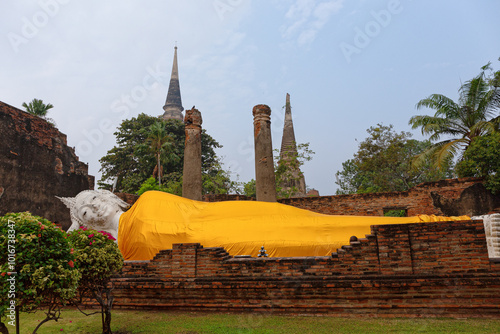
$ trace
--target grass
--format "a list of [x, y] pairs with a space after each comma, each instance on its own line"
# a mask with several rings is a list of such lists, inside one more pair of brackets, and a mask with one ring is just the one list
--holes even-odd
[[[254, 333], [265, 334], [285, 333], [289, 334], [324, 333], [452, 333], [500, 333], [500, 320], [480, 319], [380, 319], [341, 318], [322, 316], [292, 316], [268, 315], [264, 313], [240, 314], [145, 311], [129, 311], [113, 310], [112, 326], [113, 332], [121, 334], [144, 333], [150, 334], [159, 333], [163, 334], [174, 333], [190, 334], [203, 333], [221, 334], [226, 333]], [[44, 324], [39, 330], [39, 334], [69, 333], [76, 334], [95, 334], [101, 332], [101, 318], [99, 314], [86, 317], [77, 310], [68, 309], [62, 311], [62, 318], [57, 322], [52, 321]], [[31, 333], [38, 323], [45, 315], [41, 312], [33, 314], [20, 314], [21, 333]], [[15, 327], [8, 326], [10, 333], [15, 333]]]

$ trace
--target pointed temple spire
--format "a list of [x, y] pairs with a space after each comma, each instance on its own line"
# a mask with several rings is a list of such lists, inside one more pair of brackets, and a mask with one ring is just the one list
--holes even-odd
[[163, 108], [165, 113], [161, 117], [164, 119], [177, 119], [183, 121], [183, 117], [182, 112], [184, 109], [182, 105], [180, 90], [178, 70], [177, 59], [177, 45], [174, 48], [174, 57], [171, 76], [166, 102]]
[[280, 154], [281, 159], [288, 152], [297, 152], [296, 142], [295, 137], [292, 118], [291, 112], [290, 99], [290, 95], [287, 93], [286, 97], [285, 114], [283, 133]]
[[283, 191], [291, 194], [291, 197], [301, 197], [306, 196], [306, 190], [305, 179], [299, 167], [293, 159], [297, 159], [297, 146], [295, 138], [291, 111], [290, 96], [287, 92], [286, 98], [285, 115], [283, 133], [280, 154], [280, 160], [291, 169], [290, 172], [283, 175], [284, 179], [280, 180], [279, 183]]

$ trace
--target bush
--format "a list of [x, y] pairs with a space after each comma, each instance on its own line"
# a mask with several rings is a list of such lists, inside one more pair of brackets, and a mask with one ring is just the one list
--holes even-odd
[[68, 240], [71, 246], [75, 259], [74, 264], [81, 272], [82, 277], [80, 281], [80, 285], [103, 283], [105, 281], [109, 280], [112, 275], [120, 271], [123, 265], [123, 257], [113, 237], [107, 232], [93, 230], [82, 227], [78, 230], [73, 231], [68, 234]]
[[85, 298], [90, 298], [96, 300], [101, 307], [102, 319], [103, 333], [111, 333], [111, 311], [113, 299], [111, 295], [112, 289], [110, 282], [111, 276], [119, 272], [123, 265], [123, 257], [113, 237], [107, 232], [92, 230], [82, 227], [78, 230], [73, 231], [68, 234], [69, 243], [73, 247], [71, 251], [75, 256], [75, 267], [78, 268], [82, 276], [79, 289], [80, 295], [80, 302]]
[[[74, 265], [74, 257], [71, 253], [66, 237], [66, 233], [49, 221], [40, 217], [34, 216], [27, 212], [22, 213], [10, 213], [0, 218], [0, 272], [1, 277], [0, 284], [0, 320], [7, 316], [7, 309], [11, 300], [15, 298], [16, 308], [20, 311], [32, 311], [42, 307], [47, 307], [47, 317], [42, 323], [49, 320], [57, 320], [59, 307], [75, 296], [78, 285], [80, 274]], [[15, 283], [11, 285], [7, 278], [15, 277]], [[14, 298], [5, 299], [10, 293], [14, 293]], [[16, 288], [13, 292], [11, 287]]]
[[493, 194], [500, 194], [500, 133], [493, 133], [487, 135], [475, 138], [464, 154], [462, 160], [456, 165], [457, 172], [460, 177], [481, 177], [485, 178], [485, 187], [490, 190]]

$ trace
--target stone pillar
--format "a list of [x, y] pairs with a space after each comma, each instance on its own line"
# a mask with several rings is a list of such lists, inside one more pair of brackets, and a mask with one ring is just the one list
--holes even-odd
[[257, 105], [253, 108], [254, 124], [255, 161], [256, 185], [256, 199], [259, 201], [276, 202], [276, 193], [275, 178], [273, 160], [272, 142], [270, 121], [271, 109], [266, 105]]
[[182, 196], [190, 199], [202, 201], [202, 186], [201, 163], [201, 128], [202, 120], [201, 113], [193, 107], [191, 110], [187, 110], [184, 118], [185, 128], [185, 147], [184, 154], [183, 177], [183, 181]]

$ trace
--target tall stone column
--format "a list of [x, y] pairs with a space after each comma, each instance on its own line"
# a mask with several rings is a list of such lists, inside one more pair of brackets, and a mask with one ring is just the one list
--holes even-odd
[[184, 154], [183, 177], [183, 181], [182, 196], [190, 199], [202, 201], [202, 185], [201, 162], [201, 129], [202, 120], [201, 113], [193, 107], [191, 110], [187, 110], [184, 118], [185, 128], [185, 147]]
[[255, 160], [256, 186], [256, 199], [259, 201], [276, 202], [276, 195], [275, 178], [273, 160], [272, 142], [270, 121], [271, 109], [266, 105], [257, 105], [253, 107], [254, 125]]

